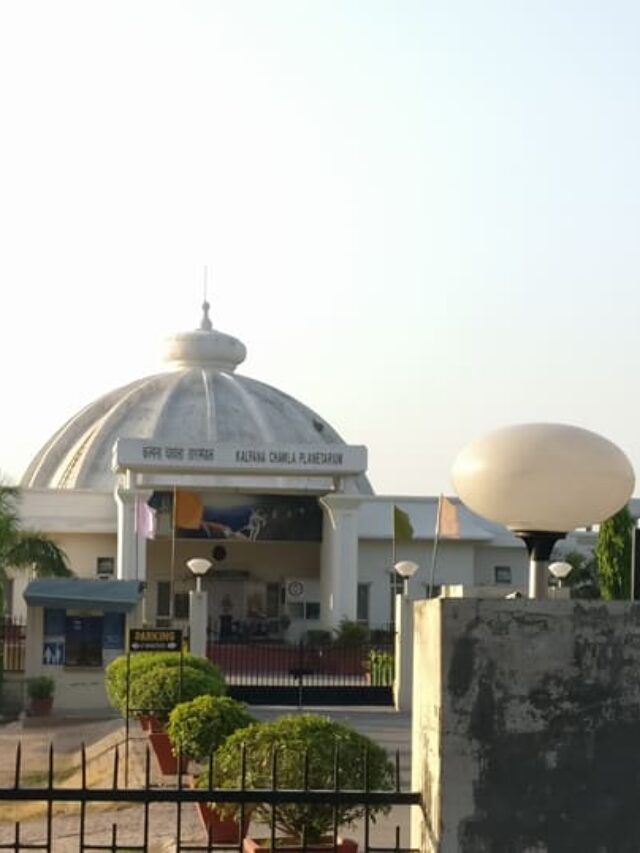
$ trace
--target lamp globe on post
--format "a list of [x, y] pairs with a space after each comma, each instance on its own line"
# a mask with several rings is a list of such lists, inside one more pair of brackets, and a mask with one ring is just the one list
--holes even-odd
[[395, 572], [403, 578], [403, 587], [404, 597], [408, 598], [408, 583], [410, 578], [415, 574], [419, 567], [418, 564], [410, 560], [403, 560], [395, 563], [394, 568]]
[[196, 578], [196, 592], [200, 593], [202, 591], [201, 586], [201, 579], [208, 572], [212, 565], [212, 564], [207, 558], [190, 558], [186, 564], [191, 572]]
[[577, 527], [589, 526], [608, 519], [629, 501], [636, 480], [631, 464], [622, 450], [602, 436], [581, 428], [564, 424], [534, 423], [509, 426], [492, 432], [465, 447], [455, 461], [452, 473], [454, 486], [461, 500], [473, 511], [490, 520], [504, 525], [525, 542], [530, 556], [529, 598], [547, 597], [548, 582], [547, 573], [548, 560], [555, 542]]
[[190, 649], [191, 653], [199, 656], [206, 657], [207, 647], [208, 608], [207, 593], [202, 591], [202, 578], [211, 568], [212, 564], [207, 558], [193, 558], [187, 561], [187, 566], [196, 579], [196, 590], [189, 591], [189, 627]]
[[573, 569], [572, 564], [564, 561], [556, 561], [549, 564], [548, 568], [549, 572], [558, 582], [558, 587], [562, 589], [562, 583], [568, 576]]

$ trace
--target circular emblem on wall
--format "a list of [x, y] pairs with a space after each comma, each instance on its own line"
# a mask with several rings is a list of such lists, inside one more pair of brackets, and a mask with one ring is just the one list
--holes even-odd
[[222, 546], [217, 546], [213, 548], [212, 555], [215, 561], [222, 561], [226, 558], [227, 554], [226, 549]]
[[288, 593], [291, 597], [300, 597], [304, 590], [303, 584], [299, 581], [291, 581], [288, 585], [287, 589]]

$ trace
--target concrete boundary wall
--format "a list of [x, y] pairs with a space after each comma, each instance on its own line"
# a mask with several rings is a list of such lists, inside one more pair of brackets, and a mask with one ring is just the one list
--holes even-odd
[[602, 602], [450, 599], [420, 602], [415, 606], [413, 786], [423, 792], [427, 821], [414, 821], [412, 843], [427, 853], [545, 853], [623, 853], [640, 851], [640, 605]]

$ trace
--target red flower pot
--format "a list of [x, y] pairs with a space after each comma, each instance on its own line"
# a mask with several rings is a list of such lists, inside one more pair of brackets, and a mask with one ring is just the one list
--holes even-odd
[[176, 775], [178, 772], [185, 773], [188, 765], [188, 758], [182, 757], [180, 769], [179, 766], [178, 757], [173, 754], [171, 743], [169, 738], [165, 731], [156, 731], [152, 729], [148, 733], [148, 738], [153, 752], [158, 762], [161, 773], [165, 775]]
[[214, 842], [234, 844], [238, 844], [248, 829], [249, 822], [249, 818], [245, 815], [244, 825], [241, 830], [239, 822], [233, 817], [223, 817], [206, 802], [196, 802], [195, 804], [203, 827], [209, 841]]
[[30, 699], [29, 712], [31, 716], [46, 716], [51, 713], [53, 705], [53, 697], [46, 697], [44, 698], [34, 698]]

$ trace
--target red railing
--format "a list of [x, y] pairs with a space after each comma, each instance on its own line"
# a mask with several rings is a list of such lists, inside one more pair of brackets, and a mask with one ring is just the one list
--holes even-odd
[[6, 616], [0, 623], [1, 627], [0, 641], [2, 644], [1, 654], [2, 658], [2, 669], [6, 672], [23, 672], [25, 665], [26, 635], [26, 624]]

